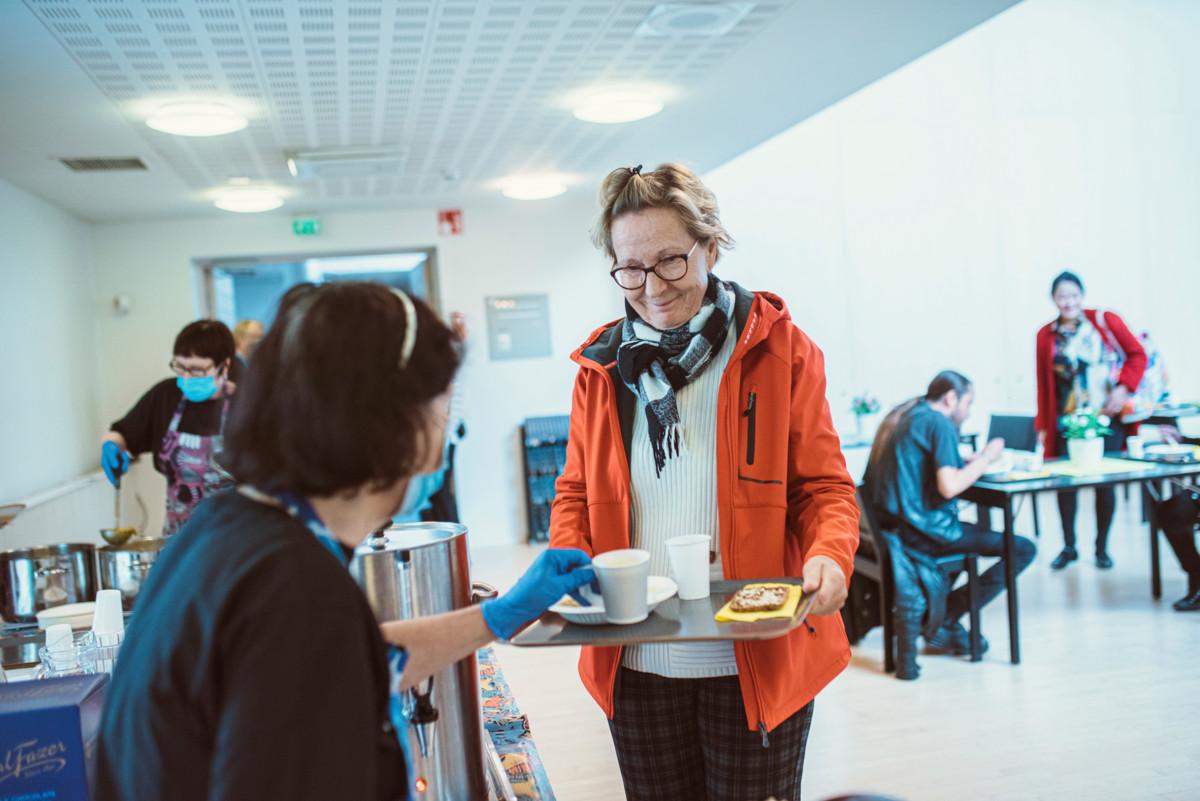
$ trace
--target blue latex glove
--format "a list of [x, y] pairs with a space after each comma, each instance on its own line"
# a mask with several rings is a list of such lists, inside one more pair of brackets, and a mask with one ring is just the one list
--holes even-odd
[[579, 549], [549, 549], [540, 555], [512, 589], [500, 597], [484, 602], [481, 608], [486, 623], [495, 635], [502, 639], [509, 639], [525, 625], [543, 614], [565, 594], [569, 594], [583, 605], [590, 605], [576, 591], [594, 580], [594, 572], [588, 555]]
[[101, 457], [101, 465], [106, 476], [112, 485], [116, 487], [119, 479], [128, 469], [130, 458], [129, 453], [121, 449], [115, 442], [105, 441], [102, 446]]

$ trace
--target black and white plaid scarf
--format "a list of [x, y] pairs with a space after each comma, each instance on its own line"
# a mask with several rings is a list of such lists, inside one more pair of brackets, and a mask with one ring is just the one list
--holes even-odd
[[708, 286], [700, 309], [686, 324], [666, 331], [661, 331], [645, 323], [628, 303], [617, 358], [617, 369], [623, 381], [638, 397], [645, 411], [657, 475], [661, 476], [667, 457], [678, 456], [682, 439], [681, 425], [675, 393], [700, 375], [723, 345], [733, 313], [735, 294], [733, 288], [710, 273]]

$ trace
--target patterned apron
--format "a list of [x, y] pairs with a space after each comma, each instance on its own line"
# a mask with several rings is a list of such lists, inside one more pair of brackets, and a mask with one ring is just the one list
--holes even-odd
[[162, 537], [169, 537], [178, 531], [187, 520], [196, 506], [204, 497], [233, 486], [233, 478], [217, 464], [216, 458], [222, 451], [223, 430], [229, 406], [229, 398], [223, 402], [218, 435], [206, 436], [179, 432], [179, 426], [187, 402], [186, 398], [181, 400], [175, 411], [163, 440], [158, 456], [167, 480], [166, 511]]

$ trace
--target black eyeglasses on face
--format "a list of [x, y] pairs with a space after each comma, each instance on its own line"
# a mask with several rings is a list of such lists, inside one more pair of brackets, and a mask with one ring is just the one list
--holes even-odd
[[172, 359], [169, 363], [169, 368], [177, 375], [181, 377], [194, 377], [198, 378], [217, 374], [218, 370], [216, 365], [211, 365], [204, 367], [188, 367], [183, 365], [176, 359]]
[[633, 264], [618, 267], [614, 265], [610, 273], [611, 277], [621, 288], [629, 290], [638, 289], [645, 285], [649, 273], [653, 273], [661, 279], [670, 282], [678, 281], [687, 274], [689, 257], [698, 244], [698, 239], [687, 252], [665, 256], [649, 267]]

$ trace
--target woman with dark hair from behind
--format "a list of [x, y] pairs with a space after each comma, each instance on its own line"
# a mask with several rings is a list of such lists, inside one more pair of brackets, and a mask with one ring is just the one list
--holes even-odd
[[240, 486], [203, 502], [164, 551], [139, 595], [137, 611], [109, 689], [97, 751], [95, 798], [99, 801], [284, 798], [302, 801], [337, 799], [406, 799], [411, 796], [403, 751], [391, 716], [393, 687], [410, 687], [499, 637], [508, 638], [560, 599], [594, 578], [589, 558], [579, 550], [545, 550], [510, 592], [479, 605], [447, 614], [377, 624], [365, 597], [346, 569], [355, 547], [399, 511], [412, 475], [437, 469], [441, 457], [449, 386], [459, 362], [450, 332], [422, 302], [377, 284], [335, 283], [291, 289], [248, 369], [227, 433], [227, 462]]
[[[922, 399], [908, 402], [887, 415], [895, 430], [877, 436], [869, 469], [868, 496], [884, 529], [897, 532], [905, 548], [933, 558], [962, 553], [1004, 557], [1004, 535], [977, 524], [965, 524], [959, 520], [957, 496], [970, 487], [1003, 452], [1004, 440], [994, 439], [978, 454], [965, 462], [959, 451], [959, 429], [969, 415], [974, 399], [974, 387], [963, 374], [948, 369], [935, 376]], [[963, 586], [946, 597], [944, 623], [938, 631], [925, 639], [933, 647], [961, 655], [969, 652], [969, 633], [958, 620], [969, 611], [967, 591]], [[1005, 586], [1004, 566], [1001, 558], [979, 577], [978, 600], [981, 607], [998, 596]], [[915, 679], [919, 672], [915, 659], [915, 628], [898, 638], [898, 677]], [[1031, 563], [1037, 550], [1029, 539], [1015, 537], [1015, 569], [1018, 573]], [[957, 576], [948, 577], [951, 587]]]
[[230, 371], [235, 352], [234, 336], [224, 324], [215, 320], [199, 320], [186, 325], [176, 337], [169, 366], [176, 377], [153, 385], [124, 417], [114, 423], [102, 439], [101, 466], [111, 483], [117, 488], [133, 457], [148, 452], [153, 454], [154, 468], [165, 477], [167, 485], [165, 517], [162, 534], [165, 538], [177, 532], [203, 498], [232, 486], [232, 481], [218, 462], [223, 449], [222, 436], [235, 388]]
[[[1147, 363], [1147, 354], [1138, 338], [1116, 312], [1083, 308], [1084, 287], [1079, 275], [1063, 271], [1052, 280], [1051, 296], [1059, 315], [1040, 329], [1036, 337], [1037, 414], [1035, 421], [1047, 459], [1067, 452], [1060, 422], [1064, 416], [1086, 411], [1102, 412], [1110, 417], [1111, 434], [1105, 439], [1105, 452], [1120, 452], [1127, 432], [1121, 418], [1141, 382]], [[1111, 487], [1098, 487], [1094, 489], [1097, 525], [1094, 562], [1103, 570], [1114, 566], [1106, 547], [1115, 509], [1115, 490]], [[1065, 546], [1051, 563], [1051, 568], [1059, 571], [1078, 559], [1075, 527], [1078, 491], [1068, 490], [1057, 493]]]

